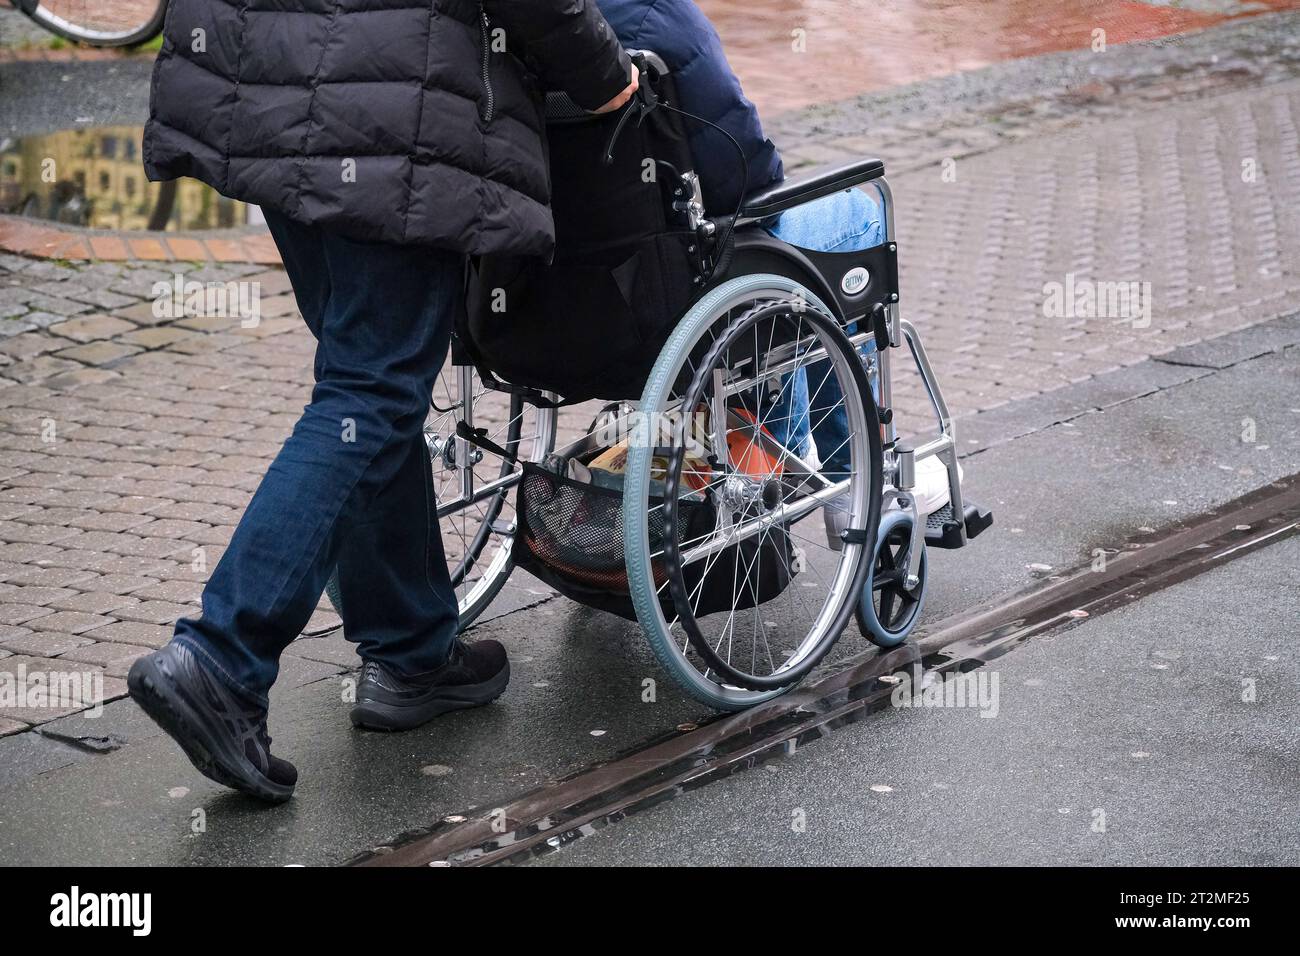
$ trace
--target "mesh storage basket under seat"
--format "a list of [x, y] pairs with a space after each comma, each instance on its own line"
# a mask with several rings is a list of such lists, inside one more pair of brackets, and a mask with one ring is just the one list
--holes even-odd
[[[525, 462], [518, 493], [519, 530], [514, 547], [516, 563], [572, 600], [633, 620], [637, 619], [629, 595], [623, 539], [622, 491], [575, 480], [539, 465]], [[784, 528], [776, 525], [768, 534], [747, 539], [724, 550], [711, 561], [692, 562], [683, 571], [687, 592], [699, 595], [694, 604], [696, 616], [758, 605], [782, 593], [791, 580], [792, 545]], [[685, 496], [679, 501], [678, 544], [697, 539], [715, 529], [718, 515], [708, 497]], [[663, 551], [665, 528], [661, 497], [649, 497], [651, 554]], [[667, 572], [661, 562], [654, 563], [655, 587], [665, 584]], [[660, 594], [669, 621], [676, 615], [666, 587]], [[732, 594], [738, 577], [750, 583]], [[708, 574], [701, 587], [701, 579], [707, 564]]]

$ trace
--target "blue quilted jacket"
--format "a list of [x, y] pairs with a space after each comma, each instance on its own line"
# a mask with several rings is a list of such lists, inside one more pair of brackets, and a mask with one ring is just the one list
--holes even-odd
[[783, 179], [781, 160], [774, 144], [764, 136], [756, 108], [743, 94], [740, 82], [729, 66], [718, 33], [693, 0], [598, 0], [599, 8], [625, 48], [651, 50], [663, 58], [676, 78], [682, 108], [724, 127], [743, 147], [747, 162], [746, 178], [741, 180], [737, 151], [720, 132], [685, 119], [710, 214], [732, 213], [741, 195]]

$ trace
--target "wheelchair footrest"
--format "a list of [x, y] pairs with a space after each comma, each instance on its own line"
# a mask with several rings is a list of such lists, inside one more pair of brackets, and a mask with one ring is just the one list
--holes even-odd
[[[965, 542], [961, 533], [961, 526], [955, 517], [950, 503], [927, 517], [925, 540], [928, 547], [951, 550], [962, 547]], [[973, 539], [993, 524], [993, 514], [973, 503], [965, 504], [963, 519], [966, 540]]]

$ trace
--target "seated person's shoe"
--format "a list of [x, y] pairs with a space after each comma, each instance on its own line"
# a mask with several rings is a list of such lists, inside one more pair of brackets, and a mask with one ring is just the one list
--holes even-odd
[[[950, 499], [947, 468], [938, 457], [932, 456], [918, 461], [915, 466], [916, 485], [912, 492], [916, 499], [918, 514], [924, 518], [946, 506]], [[848, 492], [828, 500], [823, 509], [823, 515], [828, 544], [831, 549], [837, 551], [842, 550], [843, 542], [840, 535], [848, 527]], [[959, 480], [964, 473], [958, 465]]]
[[[945, 507], [950, 501], [947, 468], [937, 456], [931, 456], [916, 462], [915, 469], [916, 485], [913, 492], [917, 502], [918, 513], [922, 516], [927, 516]], [[958, 467], [959, 481], [964, 474], [959, 463]]]
[[351, 719], [354, 726], [382, 730], [404, 730], [414, 728], [448, 711], [476, 707], [489, 703], [503, 693], [509, 681], [509, 664], [504, 647], [498, 641], [484, 640], [468, 643], [456, 639], [447, 663], [437, 670], [415, 677], [402, 676], [377, 661], [369, 660], [364, 664]]
[[271, 755], [264, 708], [241, 699], [220, 680], [184, 645], [172, 641], [160, 650], [137, 660], [128, 671], [127, 683], [130, 696], [180, 746], [197, 769], [211, 780], [269, 802], [284, 802], [292, 796], [298, 775], [292, 764]]

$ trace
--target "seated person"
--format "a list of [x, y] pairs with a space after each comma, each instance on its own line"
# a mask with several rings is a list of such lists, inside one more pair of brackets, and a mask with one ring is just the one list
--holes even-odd
[[[785, 178], [777, 148], [764, 136], [756, 108], [743, 94], [739, 80], [730, 68], [715, 28], [693, 0], [598, 0], [599, 8], [626, 49], [648, 50], [660, 55], [676, 78], [681, 108], [721, 126], [742, 146], [747, 162], [746, 179], [740, 180], [735, 149], [720, 131], [686, 119], [691, 151], [696, 160], [707, 212], [711, 215], [732, 214], [741, 196]], [[841, 480], [849, 473], [847, 419], [842, 409], [843, 394], [827, 360], [796, 371], [783, 385], [782, 396], [767, 423], [777, 439], [806, 461], [819, 462], [822, 473], [832, 480]], [[885, 240], [879, 205], [863, 190], [847, 189], [782, 213], [768, 228], [777, 237], [793, 245], [817, 251], [852, 251], [872, 248]], [[829, 543], [838, 548], [846, 517], [843, 503], [836, 501], [824, 509]], [[862, 346], [864, 356], [874, 351], [874, 342]]]

